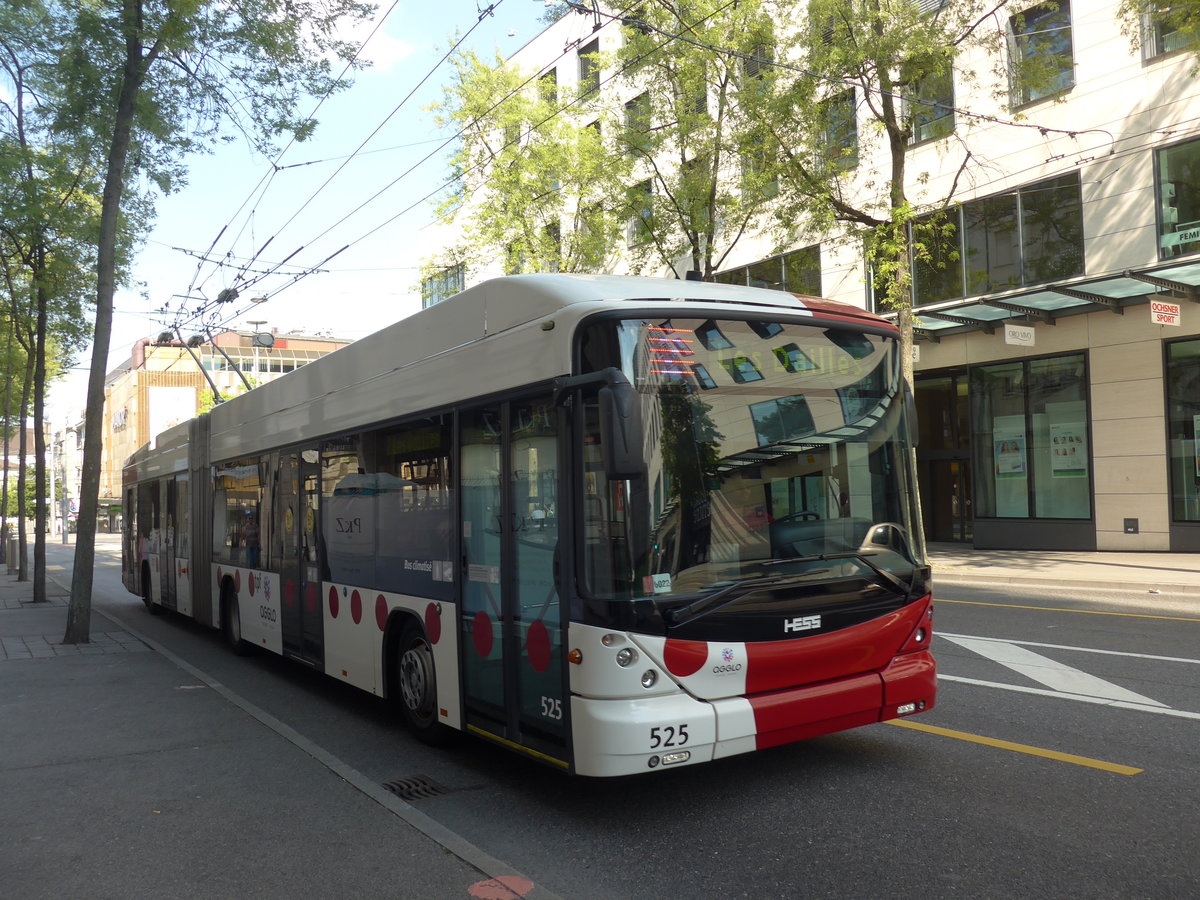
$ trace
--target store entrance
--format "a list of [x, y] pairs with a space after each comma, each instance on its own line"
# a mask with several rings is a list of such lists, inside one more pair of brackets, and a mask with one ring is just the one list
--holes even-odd
[[917, 455], [919, 488], [921, 496], [923, 523], [927, 542], [969, 542], [973, 540], [973, 475], [971, 455], [967, 372], [962, 371], [914, 377], [919, 433]]

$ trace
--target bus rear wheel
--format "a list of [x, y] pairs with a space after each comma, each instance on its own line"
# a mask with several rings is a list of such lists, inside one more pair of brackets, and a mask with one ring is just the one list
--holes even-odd
[[148, 566], [143, 569], [141, 584], [141, 598], [148, 611], [153, 615], [160, 615], [164, 608], [153, 602], [152, 597], [151, 581]]
[[221, 626], [226, 642], [234, 654], [241, 656], [247, 655], [253, 649], [242, 637], [239, 609], [237, 596], [229, 591], [225, 591], [222, 606]]
[[435, 665], [432, 649], [422, 630], [414, 623], [404, 626], [399, 645], [396, 672], [397, 702], [406, 725], [418, 739], [427, 744], [438, 745], [446, 743], [453, 735], [452, 730], [439, 722]]

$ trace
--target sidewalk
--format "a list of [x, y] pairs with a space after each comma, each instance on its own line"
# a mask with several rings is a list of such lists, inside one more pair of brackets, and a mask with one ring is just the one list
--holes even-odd
[[1140, 553], [1069, 551], [981, 550], [957, 544], [935, 543], [928, 546], [927, 554], [933, 568], [934, 584], [949, 582], [989, 583], [999, 585], [1035, 584], [1097, 588], [1120, 588], [1136, 593], [1189, 594], [1200, 595], [1200, 554], [1180, 553]]
[[32, 604], [32, 582], [18, 582], [0, 563], [0, 833], [0, 882], [4, 896], [18, 898], [237, 898], [256, 897], [547, 898], [552, 896], [275, 720], [149, 640], [126, 631], [94, 609], [91, 644], [62, 646], [68, 591], [49, 580], [50, 603]]

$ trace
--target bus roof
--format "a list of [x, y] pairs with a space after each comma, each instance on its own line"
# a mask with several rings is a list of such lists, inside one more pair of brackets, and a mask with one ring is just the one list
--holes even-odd
[[272, 446], [351, 431], [369, 424], [442, 407], [476, 396], [549, 381], [571, 373], [571, 336], [578, 324], [596, 313], [617, 310], [627, 301], [630, 312], [686, 300], [694, 314], [702, 316], [812, 318], [818, 328], [844, 323], [846, 327], [894, 330], [894, 326], [860, 308], [776, 290], [686, 280], [598, 275], [537, 274], [497, 278], [481, 283], [214, 408], [209, 415], [213, 460], [231, 459]]
[[491, 317], [499, 313], [503, 319], [509, 318], [500, 311], [517, 314], [517, 319], [504, 323], [510, 326], [551, 314], [555, 311], [579, 303], [622, 300], [637, 301], [688, 300], [699, 302], [775, 307], [792, 312], [807, 311], [818, 316], [869, 325], [892, 327], [885, 320], [861, 308], [834, 301], [785, 291], [712, 282], [630, 276], [574, 274], [530, 274], [495, 278], [466, 289], [443, 302], [473, 306], [482, 300], [489, 309], [488, 332], [503, 330], [499, 321], [493, 322]]

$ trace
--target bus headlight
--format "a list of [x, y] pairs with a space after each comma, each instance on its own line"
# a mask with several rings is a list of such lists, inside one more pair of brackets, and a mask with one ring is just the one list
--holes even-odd
[[619, 666], [624, 667], [628, 667], [637, 661], [638, 655], [636, 651], [630, 647], [624, 647], [616, 653], [616, 661]]
[[641, 683], [644, 688], [648, 689], [653, 687], [657, 681], [657, 672], [651, 669], [644, 672], [641, 678]]

